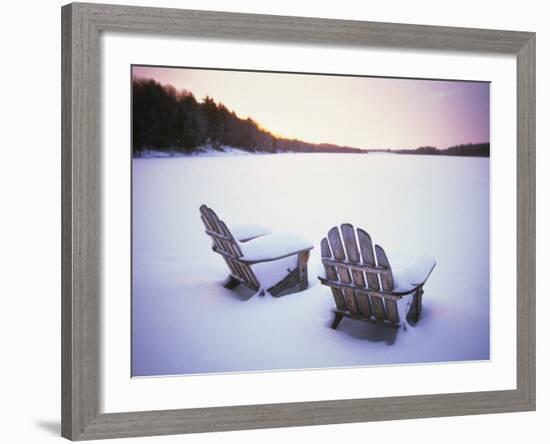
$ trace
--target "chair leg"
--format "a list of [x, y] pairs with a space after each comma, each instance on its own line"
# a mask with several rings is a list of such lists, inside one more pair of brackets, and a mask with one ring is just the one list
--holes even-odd
[[335, 313], [335, 316], [333, 322], [331, 326], [332, 329], [336, 329], [342, 320], [344, 316], [342, 313]]
[[424, 292], [422, 287], [421, 287], [418, 292], [418, 294], [416, 298], [416, 314], [417, 312], [416, 318], [417, 323], [419, 319], [421, 314], [422, 308], [422, 300], [423, 294]]
[[233, 289], [240, 285], [240, 281], [239, 281], [232, 276], [230, 276], [232, 275], [228, 276], [224, 284], [223, 283], [224, 288], [229, 289]]
[[308, 288], [308, 271], [307, 267], [310, 254], [310, 251], [303, 251], [298, 254], [298, 259], [299, 281], [299, 290], [302, 291]]
[[408, 318], [414, 323], [417, 323], [420, 317], [421, 312], [422, 308], [422, 301], [423, 289], [421, 286], [415, 293], [412, 300], [410, 309], [408, 314]]

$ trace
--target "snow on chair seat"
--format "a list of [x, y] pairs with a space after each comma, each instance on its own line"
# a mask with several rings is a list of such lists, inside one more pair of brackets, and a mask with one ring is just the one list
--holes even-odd
[[230, 231], [233, 235], [236, 240], [240, 242], [244, 242], [272, 233], [270, 229], [261, 225], [257, 224], [244, 224], [240, 225], [233, 225], [229, 227]]
[[351, 224], [342, 224], [340, 228], [334, 227], [329, 231], [328, 236], [321, 241], [321, 252], [325, 275], [318, 277], [322, 284], [331, 288], [336, 306], [334, 310], [335, 316], [332, 326], [335, 330], [344, 317], [369, 321], [388, 326], [398, 327], [402, 324], [398, 304], [405, 296], [413, 294], [413, 298], [406, 318], [415, 324], [418, 320], [421, 312], [423, 287], [436, 264], [435, 260], [428, 256], [423, 256], [401, 271], [393, 271], [383, 248], [378, 245], [373, 246], [370, 235], [359, 227], [356, 231]]
[[[284, 290], [298, 286], [300, 292], [308, 287], [308, 276], [307, 267], [310, 251], [313, 247], [311, 243], [293, 234], [270, 234], [269, 230], [259, 225], [251, 225], [237, 226], [235, 232], [229, 229], [225, 222], [219, 219], [215, 212], [205, 205], [201, 205], [200, 210], [201, 218], [205, 226], [207, 235], [211, 237], [213, 251], [223, 257], [231, 273], [225, 284], [225, 288], [232, 289], [242, 284], [262, 294], [266, 291], [275, 296]], [[267, 262], [277, 265], [283, 266], [283, 270], [273, 271], [266, 266]]]
[[278, 233], [274, 234], [266, 235], [251, 242], [248, 242], [241, 245], [241, 250], [243, 254], [241, 260], [250, 263], [255, 263], [272, 261], [294, 255], [300, 251], [313, 249], [313, 245], [308, 241], [299, 236], [288, 233]]

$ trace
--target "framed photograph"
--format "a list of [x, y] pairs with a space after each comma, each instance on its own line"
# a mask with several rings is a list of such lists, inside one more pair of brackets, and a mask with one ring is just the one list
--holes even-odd
[[63, 202], [62, 375], [62, 435], [76, 440], [535, 410], [535, 37], [534, 33], [89, 4], [78, 3], [62, 7], [63, 40], [62, 193]]

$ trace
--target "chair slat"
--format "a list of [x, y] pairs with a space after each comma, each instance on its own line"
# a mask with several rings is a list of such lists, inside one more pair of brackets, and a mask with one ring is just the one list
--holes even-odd
[[357, 246], [355, 238], [355, 232], [354, 227], [350, 224], [341, 224], [341, 231], [347, 255], [348, 260], [351, 262], [356, 263], [360, 261], [360, 255]]
[[231, 241], [227, 243], [230, 244], [229, 246], [237, 257], [241, 257], [242, 256], [242, 252], [236, 241], [224, 222], [220, 220], [219, 223], [220, 228], [223, 234], [227, 237], [231, 239]]
[[248, 277], [247, 281], [251, 284], [254, 289], [258, 290], [260, 289], [260, 285], [257, 279], [250, 266], [246, 264], [240, 263], [239, 264], [239, 265], [243, 271]]
[[342, 241], [340, 235], [338, 227], [334, 227], [329, 230], [328, 237], [329, 241], [332, 251], [334, 258], [340, 260], [346, 260], [346, 255]]
[[219, 226], [218, 222], [219, 220], [216, 214], [209, 208], [205, 206], [202, 206], [200, 211], [201, 211], [202, 216], [207, 220], [209, 225], [210, 225], [212, 231], [219, 234], [223, 234]]
[[[341, 227], [342, 236], [344, 241], [345, 248], [347, 253], [348, 261], [354, 263], [359, 263], [361, 260], [360, 254], [357, 245], [354, 227], [350, 224], [342, 224]], [[356, 270], [351, 270], [352, 277], [354, 284], [360, 287], [364, 287], [366, 286], [364, 274], [362, 271]]]
[[[214, 233], [220, 234], [217, 227], [213, 225], [211, 221], [212, 217], [207, 216], [208, 208], [203, 205], [200, 209], [201, 215], [201, 219], [207, 230]], [[233, 260], [223, 255], [222, 256], [231, 272], [234, 276], [238, 277], [242, 280], [247, 281], [245, 277], [239, 271], [235, 265]], [[216, 249], [225, 253], [233, 254], [229, 251], [228, 251], [221, 239], [213, 236], [210, 236]]]
[[376, 255], [379, 266], [387, 267], [387, 271], [380, 273], [380, 279], [382, 286], [383, 290], [389, 291], [394, 289], [394, 284], [393, 277], [390, 264], [385, 253], [384, 249], [378, 245], [376, 245], [375, 248]]
[[357, 290], [355, 292], [359, 310], [362, 315], [366, 318], [370, 318], [373, 315], [369, 300], [368, 293]]
[[[333, 257], [329, 245], [327, 238], [323, 238], [321, 242], [321, 254], [323, 258], [328, 258], [332, 259]], [[327, 265], [323, 265], [328, 279], [334, 281], [338, 281], [338, 276], [336, 271], [336, 267]]]
[[342, 290], [337, 288], [331, 287], [332, 292], [334, 300], [335, 300], [336, 307], [341, 310], [346, 310], [347, 308], [346, 300], [345, 300], [343, 291]]
[[[338, 260], [345, 260], [346, 256], [338, 228], [339, 227], [334, 227], [328, 232], [328, 237], [334, 258]], [[349, 271], [346, 267], [342, 266], [338, 266], [337, 269], [338, 274], [341, 281], [347, 283], [351, 283], [351, 277]]]
[[212, 226], [204, 214], [201, 213], [201, 219], [207, 230], [214, 232], [214, 230]]
[[[213, 210], [203, 205], [200, 209], [202, 216], [204, 219], [205, 224], [209, 230], [222, 236], [227, 237], [225, 233], [222, 230], [220, 223], [221, 222]], [[211, 236], [213, 240], [215, 246], [222, 251], [231, 255], [235, 256], [234, 250], [222, 239]]]
[[[370, 236], [367, 232], [360, 228], [357, 228], [357, 236], [364, 264], [374, 267], [376, 265], [372, 242]], [[368, 288], [375, 290], [379, 290], [380, 286], [377, 273], [366, 273]]]
[[[346, 255], [338, 227], [333, 227], [328, 234], [328, 238], [334, 258], [340, 260], [346, 260]], [[348, 310], [352, 313], [358, 315], [359, 313], [358, 307], [355, 298], [354, 291], [351, 289], [343, 289], [344, 298], [346, 302]], [[340, 281], [348, 284], [352, 283], [350, 272], [346, 266], [337, 266], [337, 271]]]
[[[342, 290], [337, 288], [331, 287], [332, 292], [333, 296], [336, 306], [339, 310], [346, 310], [346, 304], [343, 292]], [[328, 258], [332, 259], [333, 257], [327, 238], [323, 238], [321, 242], [321, 254], [322, 258]], [[328, 279], [332, 281], [338, 281], [338, 275], [336, 269], [336, 267], [328, 265], [324, 265], [325, 272]]]
[[233, 248], [232, 247], [232, 243], [225, 240], [217, 239], [218, 240], [214, 241], [216, 244], [220, 246], [220, 250], [223, 252], [227, 253], [230, 257], [237, 258], [239, 257], [235, 252]]
[[229, 261], [231, 261], [233, 268], [235, 271], [237, 276], [242, 280], [248, 283], [250, 283], [250, 278], [246, 272], [244, 270], [241, 263], [240, 263], [236, 260], [233, 259]]
[[386, 315], [382, 298], [381, 298], [377, 296], [371, 296], [370, 298], [371, 306], [373, 310], [375, 318], [380, 321], [384, 321], [386, 319]]
[[391, 299], [386, 299], [384, 300], [385, 304], [386, 312], [389, 322], [390, 321], [394, 323], [398, 323], [400, 319], [399, 318], [399, 314], [396, 301]]
[[231, 274], [235, 275], [235, 276], [243, 278], [238, 274], [236, 267], [234, 265], [234, 261], [228, 258], [229, 257], [222, 256], [230, 270]]
[[[216, 229], [209, 220], [204, 214], [201, 214], [201, 219], [207, 230], [213, 232], [217, 232]], [[215, 247], [220, 250], [226, 252], [225, 248], [220, 239], [212, 236], [210, 236], [212, 240]]]
[[352, 314], [356, 315], [360, 315], [360, 313], [354, 290], [350, 289], [344, 289], [343, 291], [344, 295], [345, 303], [346, 301], [347, 308]]

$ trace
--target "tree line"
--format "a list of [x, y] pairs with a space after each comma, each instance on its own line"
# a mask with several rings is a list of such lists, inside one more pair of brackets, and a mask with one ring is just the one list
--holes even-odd
[[490, 144], [488, 143], [465, 144], [461, 144], [444, 149], [440, 149], [430, 146], [419, 147], [419, 148], [412, 150], [390, 150], [390, 152], [401, 154], [437, 155], [457, 156], [480, 157], [490, 157]]
[[277, 137], [250, 118], [242, 119], [221, 103], [216, 103], [214, 99], [208, 96], [201, 101], [197, 100], [191, 92], [184, 90], [176, 90], [173, 86], [161, 84], [154, 80], [134, 78], [132, 82], [132, 145], [134, 156], [139, 157], [144, 150], [155, 150], [176, 153], [191, 153], [206, 145], [218, 150], [225, 146], [239, 148], [247, 151], [272, 153], [279, 152], [349, 152], [364, 153], [361, 149], [330, 144], [315, 144], [293, 139]]

